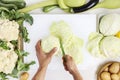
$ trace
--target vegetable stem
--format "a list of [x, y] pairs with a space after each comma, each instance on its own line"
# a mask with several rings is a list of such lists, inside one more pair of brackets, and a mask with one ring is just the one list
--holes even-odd
[[56, 5], [57, 3], [57, 1], [55, 0], [49, 0], [41, 2], [40, 2], [36, 4], [31, 5], [17, 11], [22, 12], [28, 12], [38, 8], [40, 8], [51, 5]]

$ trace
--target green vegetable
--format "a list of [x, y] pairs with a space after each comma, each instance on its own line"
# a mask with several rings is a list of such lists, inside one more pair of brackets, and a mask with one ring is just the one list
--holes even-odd
[[97, 8], [104, 8], [113, 9], [120, 8], [120, 0], [104, 0], [102, 1], [94, 7], [94, 9]]
[[6, 50], [10, 50], [10, 47], [7, 46], [7, 42], [5, 41], [0, 40], [0, 47]]
[[30, 39], [28, 37], [28, 33], [26, 27], [21, 26], [20, 28], [21, 32], [20, 33], [22, 36], [25, 42], [30, 42]]
[[23, 0], [1, 0], [2, 3], [8, 4], [12, 4], [16, 5], [18, 9], [24, 8], [26, 5], [25, 1]]
[[73, 35], [73, 33], [69, 25], [63, 21], [59, 21], [61, 22], [56, 23], [58, 22], [55, 22], [51, 25], [50, 30], [51, 34], [57, 37], [61, 40], [62, 40], [63, 43], [63, 41], [68, 42], [69, 40], [69, 38], [70, 40]]
[[1, 72], [0, 75], [0, 80], [8, 80], [8, 78], [6, 78], [6, 74], [5, 74]]
[[17, 40], [13, 40], [9, 42], [15, 46], [17, 46], [18, 42]]
[[28, 71], [30, 69], [30, 65], [32, 65], [36, 63], [33, 61], [29, 63], [23, 63], [22, 59], [21, 61], [20, 59], [17, 64], [19, 64], [17, 66], [17, 70], [20, 71]]
[[21, 71], [28, 71], [31, 65], [35, 64], [35, 62], [33, 61], [29, 63], [24, 63], [23, 61], [23, 57], [28, 55], [29, 53], [24, 51], [16, 50], [16, 52], [18, 56], [18, 60], [16, 66], [13, 71], [11, 75], [10, 73], [9, 76], [16, 78], [18, 78], [18, 74], [19, 75]]
[[57, 1], [60, 8], [63, 9], [68, 9], [69, 8], [64, 2], [64, 0], [59, 0]]
[[102, 34], [106, 36], [112, 35], [116, 35], [120, 30], [120, 15], [118, 14], [109, 14], [104, 16], [103, 16], [100, 21], [99, 29]]
[[29, 63], [24, 63], [23, 58], [23, 57], [28, 56], [29, 53], [24, 51], [17, 50], [15, 51], [18, 56], [18, 60], [14, 69], [11, 74], [5, 74], [1, 72], [0, 75], [0, 80], [10, 80], [6, 77], [9, 76], [14, 78], [18, 78], [18, 74], [19, 75], [21, 71], [28, 71], [30, 68], [30, 66], [35, 64], [35, 62], [33, 61]]
[[57, 1], [55, 0], [45, 0], [47, 1], [40, 2], [36, 4], [34, 4], [32, 5], [19, 10], [17, 11], [22, 12], [28, 12], [38, 8], [41, 8], [47, 6], [53, 5], [57, 5]]
[[83, 40], [75, 36], [72, 31], [69, 25], [63, 21], [58, 22], [54, 23], [53, 23], [50, 28], [51, 35], [55, 35], [54, 36], [59, 38], [60, 42], [60, 45], [61, 43], [64, 49], [63, 52], [64, 50], [65, 54], [71, 55], [76, 63], [77, 64], [81, 63], [82, 62], [82, 58], [81, 49], [83, 44]]
[[16, 5], [14, 4], [7, 4], [0, 2], [0, 7], [4, 7], [9, 9], [10, 10], [14, 9], [17, 10], [18, 9]]
[[[81, 5], [85, 4], [85, 0], [48, 0], [32, 5], [19, 10], [17, 11], [22, 12], [28, 12], [38, 8], [40, 8], [48, 6], [57, 5], [62, 9], [67, 12], [70, 12], [71, 10], [71, 8], [76, 7], [83, 6]], [[50, 9], [54, 9], [52, 8], [54, 7], [50, 8]], [[43, 10], [44, 10], [44, 9], [43, 8]]]
[[89, 36], [88, 42], [87, 45], [87, 49], [90, 53], [92, 55], [96, 57], [101, 57], [102, 58], [106, 56], [103, 54], [101, 54], [100, 48], [100, 44], [101, 40], [105, 37], [101, 34], [97, 33], [91, 33]]
[[83, 5], [84, 3], [85, 5], [86, 0], [64, 0], [65, 5], [69, 7], [79, 7]]
[[[19, 12], [15, 10], [14, 9], [10, 10], [9, 9], [4, 7], [0, 7], [0, 18], [6, 19], [13, 20], [17, 22], [18, 22], [18, 23], [20, 27], [19, 26], [20, 36], [22, 36], [22, 37], [25, 42], [29, 42], [28, 33], [26, 27], [24, 27], [23, 23], [26, 22], [27, 22], [32, 25], [33, 24], [33, 20], [32, 16], [29, 15], [31, 14]], [[25, 71], [29, 70], [30, 65], [32, 65], [36, 62], [33, 61], [29, 63], [24, 63], [23, 60], [24, 56], [27, 56], [28, 54], [29, 53], [22, 51], [18, 50], [17, 51], [18, 47], [16, 47], [18, 43], [17, 41], [10, 41], [10, 43], [12, 43], [16, 48], [15, 49], [18, 56], [18, 60], [14, 69], [12, 73], [10, 74], [8, 74], [0, 73], [0, 80], [8, 80], [7, 77], [8, 76], [15, 77], [13, 78], [18, 78], [18, 76], [21, 71]], [[5, 49], [9, 49], [9, 47], [7, 47], [7, 43], [3, 41], [0, 41], [0, 43], [1, 47]]]
[[63, 57], [66, 53], [67, 54], [73, 57], [73, 58], [76, 63], [77, 64], [81, 63], [83, 58], [82, 57], [81, 51], [82, 51], [81, 49], [83, 45], [83, 40], [75, 36], [72, 31], [68, 24], [63, 21], [59, 21], [61, 22], [55, 22], [51, 25], [50, 30], [51, 36], [49, 36], [46, 38], [42, 39], [42, 43], [41, 43], [43, 51], [48, 52], [55, 47], [59, 48], [58, 49], [58, 50], [55, 54], [59, 55], [59, 54], [61, 55], [62, 53]]
[[49, 12], [54, 9], [58, 7], [57, 5], [49, 5], [51, 6], [47, 6], [43, 8], [43, 12], [47, 13], [48, 12]]
[[[54, 49], [52, 48], [57, 47], [57, 51], [56, 51], [55, 55], [57, 55], [61, 54], [61, 52], [59, 40], [57, 37], [51, 35], [47, 37], [46, 37], [43, 39], [42, 40], [41, 46], [42, 46], [43, 51], [47, 53], [51, 51], [51, 49]], [[54, 44], [53, 45], [53, 43], [54, 43]], [[48, 46], [48, 44], [49, 44], [49, 45]]]
[[105, 55], [106, 57], [111, 58], [116, 58], [120, 56], [120, 48], [119, 50], [120, 44], [120, 39], [116, 37], [112, 36], [107, 36], [109, 37], [105, 37], [101, 42], [100, 45], [100, 49], [101, 53]]

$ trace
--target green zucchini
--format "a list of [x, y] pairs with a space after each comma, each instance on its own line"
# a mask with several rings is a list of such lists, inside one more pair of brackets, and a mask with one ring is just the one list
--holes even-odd
[[26, 2], [23, 0], [1, 0], [2, 3], [9, 4], [13, 4], [17, 6], [18, 8], [19, 9], [24, 8], [26, 6]]
[[13, 9], [17, 10], [18, 9], [16, 5], [12, 4], [7, 4], [0, 2], [0, 7], [4, 7], [10, 10]]
[[57, 5], [49, 5], [51, 6], [47, 6], [43, 7], [43, 12], [47, 12], [45, 13], [49, 12], [58, 7]]

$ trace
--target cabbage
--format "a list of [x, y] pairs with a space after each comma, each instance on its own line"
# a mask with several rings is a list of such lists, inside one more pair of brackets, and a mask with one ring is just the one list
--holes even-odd
[[62, 43], [64, 40], [65, 42], [70, 40], [68, 39], [71, 39], [73, 35], [73, 33], [69, 25], [63, 21], [59, 21], [61, 22], [56, 23], [58, 22], [55, 22], [51, 25], [50, 30], [51, 35], [58, 37], [61, 41], [62, 39]]
[[67, 24], [63, 21], [61, 21], [57, 23], [53, 23], [51, 27], [50, 28], [51, 35], [55, 35], [54, 36], [59, 38], [61, 40], [65, 53], [66, 54], [67, 54], [73, 57], [74, 60], [78, 65], [81, 61], [82, 63], [82, 57], [81, 48], [83, 44], [83, 40], [75, 36], [72, 31], [68, 24]]
[[103, 17], [100, 22], [99, 28], [101, 33], [105, 35], [106, 36], [113, 35], [117, 34], [120, 30], [120, 15], [118, 14], [111, 14], [107, 15], [103, 16]]
[[83, 58], [83, 56], [81, 52], [82, 50], [81, 51], [83, 44], [83, 40], [82, 40], [79, 38], [75, 36], [73, 36], [71, 40], [69, 42], [63, 43], [63, 48], [64, 46], [65, 53], [71, 56], [72, 56], [72, 57], [74, 60], [76, 64], [78, 64], [82, 62]]
[[43, 51], [47, 53], [51, 51], [54, 47], [57, 47], [57, 51], [56, 51], [55, 55], [57, 55], [61, 54], [61, 52], [59, 40], [57, 37], [53, 36], [49, 36], [43, 39], [42, 40], [41, 44]]
[[102, 34], [96, 33], [91, 33], [89, 37], [89, 40], [87, 44], [87, 48], [88, 50], [91, 54], [92, 55], [96, 57], [105, 57], [103, 56], [105, 55], [101, 54], [99, 46], [101, 39], [102, 41], [103, 35]]
[[107, 36], [109, 37], [105, 37], [101, 42], [100, 47], [101, 53], [106, 55], [106, 57], [111, 58], [113, 58], [120, 57], [120, 39], [116, 37], [112, 36]]

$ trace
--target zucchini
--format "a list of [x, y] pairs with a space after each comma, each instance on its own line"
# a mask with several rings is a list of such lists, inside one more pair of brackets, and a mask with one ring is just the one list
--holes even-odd
[[17, 10], [18, 9], [16, 5], [12, 4], [7, 4], [0, 2], [0, 7], [4, 7], [10, 10], [14, 9]]
[[48, 12], [49, 12], [58, 7], [57, 5], [52, 5], [44, 7], [43, 8], [43, 12], [47, 13]]
[[24, 8], [26, 6], [26, 2], [22, 0], [1, 0], [2, 3], [9, 4], [13, 4], [17, 6], [18, 8], [19, 9]]

